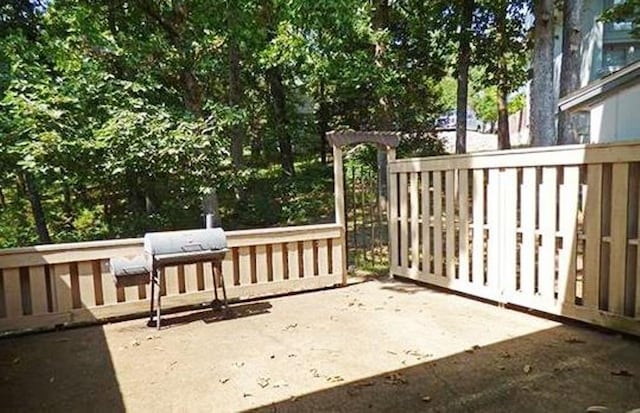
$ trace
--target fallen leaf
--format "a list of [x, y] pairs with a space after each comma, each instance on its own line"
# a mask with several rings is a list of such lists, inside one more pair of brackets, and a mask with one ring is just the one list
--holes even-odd
[[356, 388], [360, 388], [369, 387], [375, 385], [375, 382], [371, 381], [367, 381], [365, 382], [361, 382], [353, 384], [353, 387]]
[[13, 359], [13, 364], [17, 364], [20, 363], [21, 360], [20, 357], [17, 357]]
[[425, 396], [423, 397], [422, 397], [421, 401], [422, 399], [422, 401], [427, 403], [431, 401], [431, 397], [429, 396]]
[[433, 356], [433, 355], [429, 353], [422, 353], [416, 350], [407, 350], [406, 349], [405, 354], [415, 357], [419, 360], [426, 358], [434, 357]]
[[604, 406], [594, 405], [596, 406], [591, 406], [586, 409], [586, 412], [591, 413], [603, 412], [607, 412], [611, 410], [610, 409]]
[[525, 374], [529, 374], [532, 370], [532, 366], [527, 364], [528, 365], [524, 365], [523, 370], [523, 371]]
[[55, 381], [55, 377], [50, 377], [49, 382], [52, 383]]
[[625, 369], [620, 369], [611, 372], [611, 375], [617, 376], [628, 377], [632, 377], [634, 376], [633, 373], [632, 373]]
[[328, 376], [326, 380], [329, 382], [335, 383], [336, 382], [341, 382], [345, 380], [340, 376], [330, 376], [329, 378]]
[[394, 373], [390, 374], [385, 377], [386, 378], [385, 383], [393, 385], [406, 384], [408, 383], [406, 379], [404, 378], [402, 374], [398, 373]]

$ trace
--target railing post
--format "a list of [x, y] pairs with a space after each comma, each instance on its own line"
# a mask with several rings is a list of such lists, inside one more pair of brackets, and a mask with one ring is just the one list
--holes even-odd
[[396, 218], [392, 213], [397, 207], [397, 198], [392, 192], [396, 190], [397, 184], [392, 184], [391, 177], [391, 171], [390, 173], [391, 164], [396, 158], [396, 151], [394, 147], [387, 146], [386, 150], [387, 162], [386, 169], [387, 181], [387, 197], [386, 210], [388, 234], [388, 254], [390, 272], [389, 273], [389, 278], [393, 278], [393, 267], [398, 263], [392, 258], [397, 256], [397, 238], [396, 225], [392, 225], [392, 220]]
[[345, 225], [345, 214], [344, 191], [343, 164], [341, 147], [334, 145], [333, 148], [333, 158], [334, 180], [335, 217], [335, 222], [343, 226]]
[[342, 149], [339, 145], [335, 144], [333, 146], [334, 189], [335, 211], [335, 222], [341, 226], [342, 259], [341, 261], [342, 271], [342, 284], [346, 286], [347, 280], [347, 258], [345, 218], [344, 185]]

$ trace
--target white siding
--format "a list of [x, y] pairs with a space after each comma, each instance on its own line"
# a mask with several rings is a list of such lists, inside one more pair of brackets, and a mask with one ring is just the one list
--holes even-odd
[[638, 84], [606, 98], [591, 108], [591, 143], [598, 143], [628, 140], [640, 140], [640, 118], [638, 114], [638, 105], [640, 105], [640, 84]]

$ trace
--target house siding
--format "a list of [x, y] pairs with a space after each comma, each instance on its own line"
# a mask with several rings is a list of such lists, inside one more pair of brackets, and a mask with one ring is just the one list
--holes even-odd
[[640, 140], [640, 123], [638, 120], [637, 106], [640, 101], [640, 83], [634, 86], [623, 90], [618, 93], [611, 95], [600, 102], [591, 106], [591, 113], [590, 134], [592, 143], [601, 143], [628, 140]]

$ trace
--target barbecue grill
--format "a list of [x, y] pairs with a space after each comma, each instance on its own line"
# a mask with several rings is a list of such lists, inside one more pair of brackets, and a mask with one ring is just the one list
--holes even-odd
[[151, 268], [148, 264], [144, 256], [139, 255], [132, 258], [116, 257], [110, 259], [109, 263], [109, 267], [116, 287], [124, 287], [147, 284], [150, 280], [150, 276]]
[[[214, 310], [222, 308], [228, 309], [228, 305], [225, 287], [221, 269], [221, 263], [228, 249], [225, 233], [220, 227], [194, 230], [147, 233], [144, 237], [144, 249], [146, 261], [151, 277], [151, 297], [149, 325], [156, 325], [160, 330], [161, 320], [161, 299], [160, 286], [164, 268], [168, 266], [207, 262], [211, 263], [214, 288], [214, 300], [210, 303]], [[223, 303], [218, 298], [218, 281], [222, 289]], [[157, 291], [153, 292], [157, 285]], [[154, 315], [156, 319], [154, 324]]]

